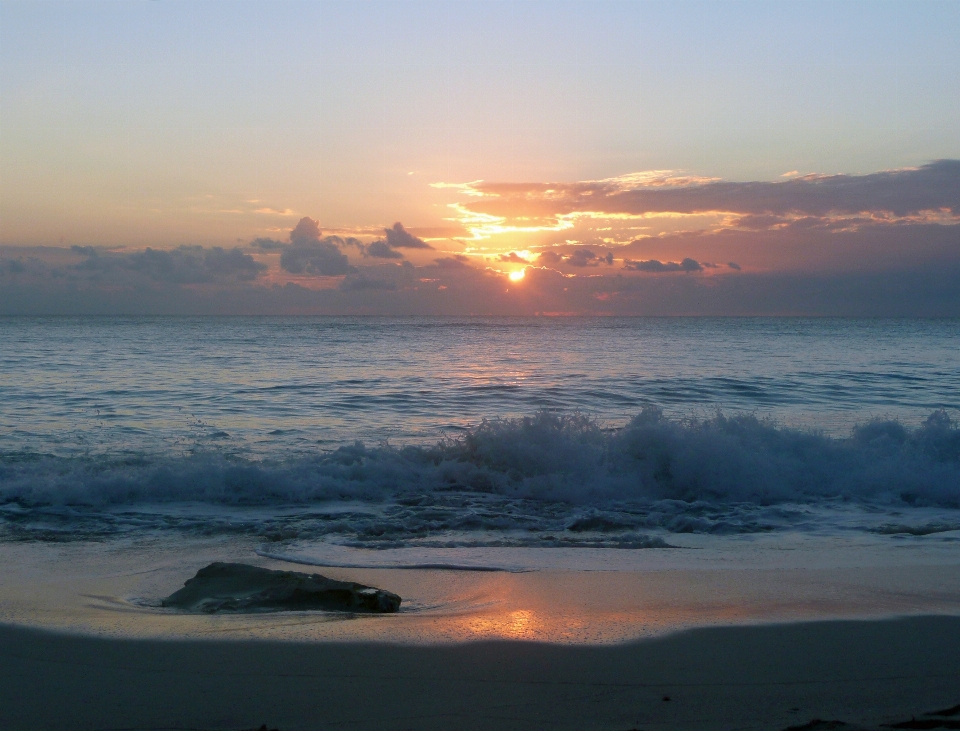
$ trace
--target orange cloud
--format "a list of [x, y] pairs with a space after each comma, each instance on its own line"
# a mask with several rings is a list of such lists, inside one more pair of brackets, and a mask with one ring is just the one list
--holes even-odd
[[917, 168], [887, 171], [864, 175], [806, 175], [773, 182], [733, 182], [663, 171], [650, 171], [601, 180], [570, 183], [504, 183], [480, 181], [458, 185], [438, 184], [465, 194], [470, 199], [450, 204], [461, 224], [479, 237], [511, 232], [558, 231], [572, 228], [577, 218], [623, 220], [675, 216], [714, 216], [721, 220], [758, 223], [762, 216], [771, 226], [808, 217], [829, 221], [864, 219], [880, 223], [919, 222], [960, 223], [960, 161], [942, 160]]

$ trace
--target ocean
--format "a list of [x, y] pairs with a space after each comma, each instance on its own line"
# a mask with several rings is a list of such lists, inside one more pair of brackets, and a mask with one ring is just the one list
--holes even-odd
[[895, 534], [954, 532], [960, 500], [960, 321], [951, 320], [747, 319], [137, 318], [0, 319], [0, 537], [6, 541], [63, 541], [155, 532], [247, 534], [275, 542], [320, 541], [325, 545], [369, 548], [491, 546], [641, 547], [668, 543], [671, 533], [720, 534], [851, 528]]
[[[224, 318], [10, 318], [0, 324], [0, 622], [122, 636], [246, 636], [259, 638], [427, 643], [492, 638], [578, 643], [619, 642], [701, 624], [957, 612], [960, 590], [960, 320], [728, 319]], [[161, 600], [215, 559], [307, 571], [386, 588], [404, 597], [391, 622], [290, 612], [224, 617], [189, 616], [161, 607]]]

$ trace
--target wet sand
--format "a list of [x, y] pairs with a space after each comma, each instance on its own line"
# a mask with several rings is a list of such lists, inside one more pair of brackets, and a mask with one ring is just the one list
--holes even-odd
[[[266, 559], [254, 553], [259, 544], [248, 540], [157, 540], [53, 544], [0, 542], [0, 624], [124, 639], [215, 639], [407, 644], [457, 644], [476, 641], [520, 640], [559, 644], [619, 644], [697, 627], [886, 618], [897, 616], [960, 615], [960, 553], [955, 542], [902, 541], [884, 550], [813, 541], [814, 548], [795, 547], [786, 536], [759, 550], [751, 548], [765, 543], [734, 541], [730, 550], [586, 551], [594, 558], [643, 562], [631, 570], [544, 570], [525, 573], [458, 571], [320, 568]], [[161, 608], [160, 602], [212, 561], [242, 562], [273, 569], [318, 572], [336, 580], [353, 581], [395, 592], [404, 599], [398, 614], [347, 617], [341, 613], [307, 612], [200, 614]]]
[[702, 628], [628, 644], [599, 647], [499, 641], [437, 646], [407, 646], [377, 643], [309, 643], [254, 641], [104, 639], [7, 626], [0, 628], [0, 727], [7, 729], [255, 729], [264, 725], [286, 731], [301, 729], [578, 729], [784, 729], [823, 719], [869, 728], [901, 722], [960, 703], [960, 617], [918, 617], [892, 620], [816, 622], [744, 627]]

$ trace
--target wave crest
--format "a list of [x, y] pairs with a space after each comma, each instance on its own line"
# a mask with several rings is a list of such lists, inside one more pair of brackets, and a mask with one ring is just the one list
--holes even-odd
[[[874, 420], [855, 427], [846, 439], [785, 427], [750, 414], [673, 419], [651, 405], [619, 429], [583, 415], [540, 412], [527, 418], [486, 420], [458, 437], [429, 446], [368, 446], [359, 442], [328, 452], [254, 460], [208, 451], [183, 456], [58, 458], [14, 453], [0, 456], [0, 514], [11, 526], [44, 515], [46, 520], [106, 520], [104, 511], [139, 510], [148, 504], [203, 503], [219, 506], [299, 505], [314, 511], [339, 500], [382, 506], [362, 519], [364, 536], [427, 535], [442, 531], [556, 530], [594, 535], [656, 526], [676, 531], [768, 529], [757, 511], [788, 503], [809, 503], [827, 499], [952, 508], [960, 508], [960, 426], [944, 411], [935, 412], [913, 429], [895, 420]], [[314, 521], [324, 529], [356, 532], [357, 519], [329, 516]], [[195, 524], [219, 524], [210, 515], [193, 519]]]

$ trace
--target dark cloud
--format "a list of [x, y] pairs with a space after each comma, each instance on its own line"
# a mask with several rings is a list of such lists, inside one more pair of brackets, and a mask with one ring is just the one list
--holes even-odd
[[[267, 269], [266, 265], [258, 262], [251, 256], [238, 247], [227, 249], [216, 247], [200, 250], [198, 246], [192, 253], [196, 261], [202, 261], [202, 268], [207, 281], [213, 281], [221, 279], [235, 279], [241, 281], [252, 281]], [[155, 252], [161, 257], [154, 257], [154, 261], [149, 264], [148, 268], [155, 266], [157, 261], [163, 261], [163, 254], [168, 254], [178, 265], [186, 260], [185, 252], [182, 248], [171, 252]]]
[[499, 257], [499, 261], [503, 262], [512, 263], [517, 263], [526, 264], [530, 263], [529, 260], [521, 256], [515, 251], [512, 251], [507, 254], [501, 254]]
[[542, 265], [555, 265], [560, 263], [563, 258], [557, 251], [548, 250], [547, 251], [541, 252], [537, 258], [537, 262]]
[[404, 259], [403, 253], [397, 251], [390, 247], [385, 241], [378, 240], [371, 243], [365, 250], [366, 255], [376, 258], [391, 259]]
[[[323, 237], [317, 221], [307, 217], [303, 217], [290, 233], [290, 244], [269, 238], [256, 238], [250, 242], [250, 247], [266, 251], [284, 251], [290, 249], [296, 249], [295, 253], [287, 257], [287, 261], [291, 266], [298, 267], [303, 261], [316, 258], [317, 244], [322, 243], [328, 246], [319, 247], [327, 256], [322, 253], [318, 256], [325, 261], [324, 269], [335, 268], [336, 257], [331, 255], [330, 245], [337, 248], [348, 246], [356, 246], [361, 252], [365, 252], [365, 246], [353, 236], [345, 239], [335, 235]], [[307, 270], [303, 269], [296, 273], [301, 273]]]
[[341, 252], [340, 247], [355, 240], [346, 241], [338, 236], [329, 236], [322, 240], [319, 222], [308, 217], [303, 217], [290, 233], [291, 245], [283, 248], [280, 261], [280, 265], [283, 270], [293, 274], [310, 274], [324, 276], [338, 276], [348, 274], [356, 270], [349, 263], [348, 258]]
[[280, 265], [283, 270], [293, 274], [311, 274], [325, 276], [336, 276], [348, 274], [355, 271], [354, 267], [350, 265], [347, 257], [341, 251], [336, 242], [336, 237], [329, 237], [334, 240], [317, 240], [294, 244], [284, 249], [280, 259]]
[[386, 244], [393, 248], [433, 249], [433, 247], [406, 231], [400, 222], [396, 222], [392, 228], [384, 229], [386, 237]]
[[667, 262], [665, 263], [655, 259], [643, 261], [639, 261], [625, 260], [625, 264], [624, 269], [652, 273], [687, 272], [695, 272], [703, 270], [703, 266], [698, 262], [691, 258], [685, 258], [680, 262]]
[[281, 250], [288, 245], [283, 243], [283, 242], [268, 238], [256, 238], [250, 242], [250, 247], [268, 251]]
[[153, 281], [174, 284], [197, 284], [219, 282], [251, 282], [268, 268], [240, 248], [226, 249], [219, 247], [182, 246], [171, 250], [161, 250], [148, 248], [141, 252], [127, 253], [105, 252], [90, 246], [73, 246], [71, 251], [87, 258], [73, 268], [77, 270], [99, 273], [115, 271], [137, 272]]
[[319, 241], [321, 237], [321, 232], [319, 226], [319, 222], [308, 217], [302, 217], [290, 234], [290, 240], [293, 245], [305, 245], [314, 242]]
[[364, 244], [357, 239], [352, 237], [343, 238], [336, 235], [331, 235], [321, 239], [324, 241], [335, 245], [339, 247], [352, 246], [358, 248], [361, 252], [365, 250]]
[[567, 257], [566, 261], [570, 266], [579, 267], [584, 267], [595, 264], [597, 257], [595, 253], [588, 249], [583, 248], [579, 248]]
[[728, 262], [727, 266], [731, 269], [738, 271], [742, 270], [741, 269], [741, 267], [738, 263], [730, 261], [732, 262]]
[[435, 259], [434, 262], [436, 266], [442, 269], [467, 269], [471, 268], [469, 264], [469, 258], [462, 255], [455, 255], [451, 257], [444, 257]]
[[556, 266], [563, 263], [576, 268], [595, 267], [605, 263], [609, 265], [613, 263], [614, 257], [612, 252], [601, 255], [586, 247], [560, 247], [560, 251], [552, 250], [546, 250], [539, 254], [536, 261], [542, 266]]

